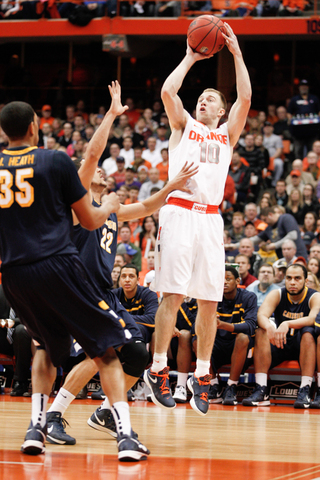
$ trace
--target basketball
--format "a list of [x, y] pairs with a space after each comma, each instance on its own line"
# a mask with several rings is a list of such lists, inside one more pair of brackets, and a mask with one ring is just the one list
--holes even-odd
[[187, 34], [188, 42], [190, 46], [194, 51], [206, 56], [209, 56], [218, 52], [225, 46], [225, 39], [222, 34], [226, 32], [223, 21], [217, 17], [212, 15], [202, 15], [193, 20], [189, 26]]

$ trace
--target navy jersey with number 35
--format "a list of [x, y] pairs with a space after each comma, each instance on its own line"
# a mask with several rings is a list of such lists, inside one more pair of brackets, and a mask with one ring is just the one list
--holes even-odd
[[4, 150], [0, 155], [0, 254], [2, 261], [2, 266], [29, 264], [54, 255], [78, 253], [71, 239], [72, 226], [71, 205], [82, 198], [86, 193], [77, 174], [76, 169], [69, 157], [63, 152], [43, 150], [33, 147], [19, 147]]

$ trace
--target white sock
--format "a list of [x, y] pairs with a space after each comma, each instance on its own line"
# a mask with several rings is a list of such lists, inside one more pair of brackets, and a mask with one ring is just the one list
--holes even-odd
[[227, 385], [230, 386], [234, 384], [235, 385], [239, 384], [238, 383], [238, 381], [233, 381], [229, 379], [228, 378]]
[[317, 385], [320, 389], [320, 372], [317, 372]]
[[305, 376], [301, 376], [301, 381], [300, 388], [304, 388], [302, 387], [307, 386], [311, 387], [312, 383], [313, 377]]
[[261, 386], [267, 386], [267, 374], [263, 373], [256, 373], [255, 375], [256, 383]]
[[153, 372], [157, 373], [162, 370], [167, 366], [167, 353], [163, 353], [159, 354], [158, 353], [154, 353], [153, 358], [153, 362], [151, 368], [151, 372]]
[[102, 409], [107, 409], [111, 410], [111, 407], [108, 397], [106, 397], [100, 407]]
[[177, 386], [182, 386], [186, 387], [188, 377], [188, 373], [184, 373], [178, 372], [177, 381]]
[[47, 403], [49, 398], [47, 395], [40, 393], [34, 393], [36, 394], [32, 394], [32, 417], [31, 415], [32, 422], [34, 426], [38, 423], [40, 423], [41, 427], [44, 427], [46, 423], [46, 415]]
[[212, 378], [210, 381], [210, 385], [218, 385], [219, 383], [218, 377], [214, 377], [216, 378]]
[[129, 410], [129, 406], [127, 402], [117, 402], [113, 404], [111, 408], [116, 425], [116, 427], [118, 435], [130, 435], [131, 437], [131, 424]]
[[206, 375], [209, 374], [210, 366], [210, 361], [205, 361], [197, 359], [196, 362], [196, 369], [194, 373], [194, 375], [198, 378]]
[[74, 399], [75, 397], [74, 395], [62, 387], [61, 387], [57, 395], [49, 409], [48, 412], [60, 412], [62, 417], [68, 407]]

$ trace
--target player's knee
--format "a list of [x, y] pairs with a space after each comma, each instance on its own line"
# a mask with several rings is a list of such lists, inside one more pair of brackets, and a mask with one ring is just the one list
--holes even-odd
[[121, 349], [121, 353], [123, 364], [123, 369], [126, 374], [138, 378], [142, 374], [146, 367], [149, 361], [149, 352], [147, 351], [145, 343], [138, 340], [134, 340], [127, 344]]
[[190, 345], [191, 348], [191, 332], [187, 330], [180, 330], [180, 335], [178, 338], [179, 346], [182, 345]]
[[236, 335], [236, 339], [235, 341], [238, 347], [245, 348], [249, 345], [249, 339], [248, 335], [247, 335], [243, 333], [239, 333]]
[[314, 345], [315, 341], [313, 335], [309, 332], [304, 332], [301, 338], [301, 345], [302, 345], [308, 348], [309, 347]]

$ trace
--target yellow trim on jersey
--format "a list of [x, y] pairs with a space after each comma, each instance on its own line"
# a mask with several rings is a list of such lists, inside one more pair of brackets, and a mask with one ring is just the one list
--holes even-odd
[[[305, 286], [305, 291], [302, 298], [301, 299], [297, 304], [301, 304], [305, 299], [306, 296], [308, 292], [308, 287]], [[287, 297], [290, 303], [293, 304], [293, 302], [290, 297], [290, 295], [287, 291]]]
[[18, 155], [23, 155], [27, 153], [28, 153], [33, 150], [38, 149], [38, 147], [34, 146], [32, 147], [26, 147], [25, 149], [21, 150], [14, 151], [8, 150], [6, 150], [6, 149], [2, 151], [2, 154], [9, 155], [13, 155], [11, 156]]
[[144, 307], [144, 305], [140, 305], [140, 306], [129, 309], [125, 309], [129, 312], [135, 311], [139, 310]]
[[101, 309], [106, 310], [110, 309], [110, 308], [104, 300], [100, 301], [98, 305]]
[[179, 309], [183, 316], [185, 320], [188, 324], [191, 328], [192, 326], [192, 324], [188, 318], [186, 314], [182, 308], [181, 305]]
[[140, 324], [148, 327], [155, 328], [155, 324], [149, 324], [141, 322], [137, 322], [135, 323]]

